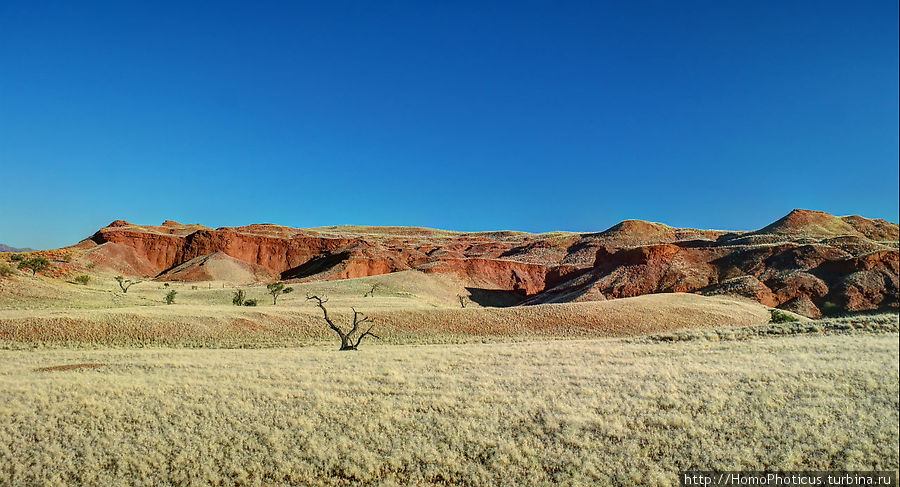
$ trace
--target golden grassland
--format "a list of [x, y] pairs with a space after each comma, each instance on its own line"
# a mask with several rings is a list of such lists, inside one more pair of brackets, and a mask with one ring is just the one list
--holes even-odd
[[[308, 304], [295, 306], [280, 303], [276, 306], [250, 308], [227, 305], [195, 305], [183, 304], [86, 310], [0, 310], [0, 348], [113, 346], [258, 347], [306, 345], [331, 341], [337, 336], [326, 327], [319, 310]], [[688, 328], [728, 325], [758, 325], [768, 322], [770, 313], [763, 307], [722, 298], [711, 298], [692, 295], [667, 295], [631, 298], [606, 302], [555, 304], [510, 308], [424, 309], [384, 309], [358, 308], [376, 319], [375, 331], [384, 343], [437, 343], [475, 341], [490, 339], [518, 339], [623, 336]], [[330, 302], [332, 316], [348, 328], [352, 313], [349, 307]]]
[[731, 469], [898, 469], [898, 335], [857, 333], [715, 342], [637, 343], [618, 339], [480, 344], [369, 346], [358, 352], [338, 352], [319, 348], [246, 350], [189, 350], [185, 349], [0, 351], [0, 485], [677, 485], [677, 471], [690, 468]]
[[[111, 277], [97, 277], [87, 287], [53, 279], [18, 276], [15, 281], [0, 281], [0, 348], [125, 346], [228, 347], [262, 347], [308, 345], [333, 340], [336, 335], [325, 326], [320, 311], [305, 299], [307, 292], [329, 297], [328, 309], [339, 322], [350, 323], [353, 307], [377, 320], [375, 331], [385, 343], [437, 343], [479, 341], [494, 339], [530, 339], [627, 336], [689, 328], [760, 325], [769, 322], [769, 310], [757, 303], [725, 297], [708, 297], [690, 294], [662, 294], [599, 302], [571, 303], [505, 308], [484, 308], [473, 302], [461, 310], [457, 296], [463, 284], [445, 276], [436, 277], [413, 271], [390, 275], [348, 280], [293, 284], [295, 292], [280, 297], [276, 306], [262, 285], [239, 287], [260, 301], [257, 307], [240, 307], [230, 304], [235, 287], [221, 283], [174, 284], [167, 287], [158, 282], [142, 282], [123, 294]], [[161, 298], [173, 288], [177, 293], [175, 304], [165, 305]], [[375, 297], [362, 297], [376, 284]]]
[[[769, 325], [770, 309], [746, 300], [685, 294], [653, 295], [599, 302], [492, 308], [473, 302], [461, 310], [457, 296], [468, 291], [460, 280], [410, 271], [361, 279], [297, 284], [273, 306], [264, 285], [238, 286], [223, 282], [186, 284], [146, 281], [123, 293], [109, 274], [93, 273], [87, 285], [20, 273], [0, 279], [0, 485], [677, 485], [677, 472], [686, 469], [899, 469], [900, 389], [897, 313]], [[380, 340], [366, 340], [359, 352], [336, 352], [337, 338], [324, 324], [319, 310], [305, 300], [306, 292], [329, 296], [329, 310], [339, 323], [349, 323], [353, 307], [375, 318]], [[238, 287], [260, 302], [256, 307], [233, 307], [231, 295]], [[177, 290], [176, 304], [164, 305], [162, 297]], [[375, 297], [363, 297], [376, 284]]]

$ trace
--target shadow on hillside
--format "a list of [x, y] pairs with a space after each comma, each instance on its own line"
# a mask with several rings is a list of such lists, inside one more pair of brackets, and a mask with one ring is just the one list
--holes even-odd
[[466, 287], [466, 289], [469, 293], [469, 299], [473, 302], [485, 307], [508, 307], [515, 306], [521, 303], [526, 297], [525, 293], [521, 291], [511, 291], [503, 290]]
[[327, 270], [341, 263], [349, 257], [350, 252], [342, 252], [335, 254], [328, 254], [314, 258], [307, 262], [299, 266], [287, 270], [281, 273], [281, 279], [285, 280], [290, 279], [300, 279], [314, 275]]

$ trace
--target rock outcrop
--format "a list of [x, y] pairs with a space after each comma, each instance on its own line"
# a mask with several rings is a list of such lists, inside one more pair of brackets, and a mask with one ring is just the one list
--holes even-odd
[[[106, 265], [120, 256], [129, 262], [118, 269], [149, 274], [165, 279], [200, 280], [216, 278], [198, 270], [198, 259], [210, 258], [233, 270], [240, 267], [244, 279], [326, 280], [354, 278], [414, 269], [424, 272], [455, 274], [477, 289], [510, 291], [520, 294], [523, 304], [612, 299], [655, 293], [686, 292], [741, 295], [769, 306], [778, 307], [815, 317], [826, 302], [851, 311], [898, 307], [898, 224], [855, 216], [837, 217], [823, 212], [796, 210], [756, 232], [733, 232], [674, 228], [658, 223], [628, 220], [600, 233], [453, 232], [413, 227], [330, 227], [298, 229], [268, 224], [216, 229], [167, 221], [160, 226], [140, 226], [117, 220], [88, 239], [104, 249], [94, 251]], [[233, 261], [247, 263], [245, 269]]]

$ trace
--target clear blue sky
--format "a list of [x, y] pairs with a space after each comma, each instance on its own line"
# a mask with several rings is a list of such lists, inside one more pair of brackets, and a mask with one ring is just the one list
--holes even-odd
[[597, 231], [630, 217], [681, 226], [734, 229], [758, 229], [796, 207], [898, 220], [898, 1], [720, 2], [695, 2], [161, 2], [0, 2], [0, 243], [41, 248], [71, 244], [117, 218], [152, 225], [169, 219], [218, 227], [265, 222], [302, 227], [338, 224], [411, 225], [463, 230], [503, 229]]

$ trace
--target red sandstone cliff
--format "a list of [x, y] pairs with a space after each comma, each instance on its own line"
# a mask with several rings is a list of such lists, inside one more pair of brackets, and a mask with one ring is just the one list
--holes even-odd
[[208, 273], [190, 271], [191, 262], [216, 253], [251, 264], [254, 276], [277, 275], [282, 279], [319, 280], [354, 278], [412, 269], [433, 273], [453, 273], [468, 281], [474, 288], [516, 291], [526, 303], [608, 299], [664, 292], [686, 292], [740, 294], [770, 306], [779, 306], [816, 317], [827, 300], [852, 311], [898, 306], [898, 224], [856, 216], [838, 217], [820, 212], [796, 210], [768, 226], [754, 232], [730, 232], [674, 228], [658, 223], [628, 220], [600, 233], [451, 232], [420, 228], [386, 227], [327, 227], [305, 230], [266, 224], [214, 229], [168, 221], [160, 226], [141, 226], [118, 220], [99, 231], [86, 242], [110, 247], [107, 253], [129, 259], [125, 270], [175, 278], [200, 279]]

